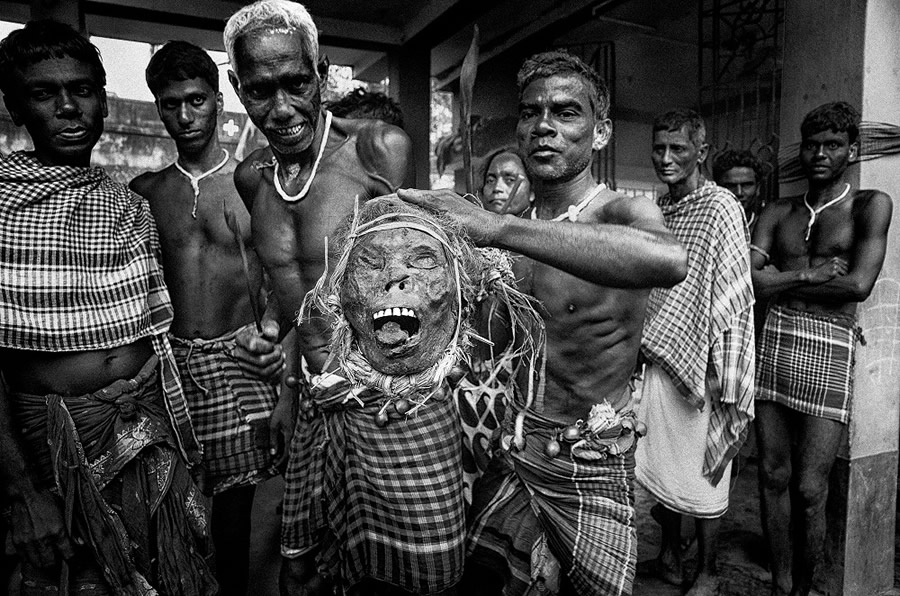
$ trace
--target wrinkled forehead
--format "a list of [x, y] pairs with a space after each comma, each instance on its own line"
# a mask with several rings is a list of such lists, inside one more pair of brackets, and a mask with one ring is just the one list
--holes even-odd
[[314, 71], [312, 57], [305, 45], [303, 34], [298, 30], [293, 28], [273, 26], [254, 30], [245, 33], [235, 40], [234, 58], [238, 76], [245, 69], [290, 61]]
[[515, 153], [509, 152], [503, 152], [492, 159], [489, 170], [492, 172], [498, 172], [511, 171], [515, 173], [525, 175], [525, 170], [521, 160]]

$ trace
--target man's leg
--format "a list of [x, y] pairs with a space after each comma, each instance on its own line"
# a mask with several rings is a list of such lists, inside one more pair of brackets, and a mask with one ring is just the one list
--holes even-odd
[[718, 593], [718, 578], [716, 565], [717, 541], [721, 518], [705, 519], [696, 518], [696, 530], [698, 550], [698, 558], [697, 569], [691, 587], [685, 596], [713, 596]]
[[650, 573], [669, 583], [680, 586], [683, 582], [683, 577], [681, 543], [681, 531], [682, 515], [665, 507], [661, 503], [652, 507], [651, 511], [652, 517], [661, 525], [661, 544], [659, 553], [656, 559], [639, 565], [638, 573]]
[[230, 489], [214, 496], [212, 500], [211, 531], [215, 551], [216, 569], [216, 578], [219, 585], [219, 596], [245, 596], [247, 592], [252, 504], [256, 486], [243, 486]]
[[769, 551], [772, 576], [772, 596], [787, 596], [791, 588], [791, 567], [792, 555], [790, 529], [791, 515], [790, 483], [792, 474], [791, 457], [791, 420], [795, 413], [780, 404], [759, 400], [756, 404], [756, 419], [757, 445], [759, 452], [759, 480], [762, 524]]
[[815, 570], [823, 557], [826, 528], [825, 509], [828, 492], [829, 476], [839, 448], [844, 425], [835, 421], [813, 416], [801, 415], [797, 417], [800, 422], [796, 457], [794, 462], [797, 480], [798, 516], [796, 520], [799, 524], [795, 533], [799, 543], [795, 547], [792, 596], [805, 596], [809, 594]]
[[315, 551], [295, 558], [283, 557], [279, 580], [281, 596], [333, 596], [334, 584], [329, 577], [318, 573]]

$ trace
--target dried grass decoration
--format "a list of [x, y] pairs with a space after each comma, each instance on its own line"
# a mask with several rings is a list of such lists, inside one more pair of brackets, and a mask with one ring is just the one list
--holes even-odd
[[463, 231], [448, 218], [406, 203], [393, 194], [358, 204], [351, 221], [339, 235], [335, 252], [340, 256], [331, 272], [328, 266], [316, 285], [306, 296], [298, 314], [298, 324], [311, 317], [326, 316], [332, 323], [330, 354], [324, 370], [329, 370], [335, 358], [340, 371], [356, 389], [344, 400], [357, 399], [362, 388], [375, 390], [383, 402], [375, 421], [386, 424], [389, 415], [412, 416], [436, 394], [455, 367], [468, 362], [473, 341], [491, 342], [475, 333], [472, 322], [477, 304], [489, 300], [491, 312], [501, 312], [510, 320], [511, 345], [495, 363], [496, 370], [514, 361], [513, 369], [529, 367], [529, 404], [533, 394], [544, 349], [544, 326], [529, 297], [516, 290], [509, 257], [501, 250], [476, 248]]

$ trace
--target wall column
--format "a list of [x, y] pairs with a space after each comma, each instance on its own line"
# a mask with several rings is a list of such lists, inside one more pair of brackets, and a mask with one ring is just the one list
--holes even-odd
[[[854, 397], [847, 445], [832, 473], [826, 561], [817, 578], [818, 589], [829, 595], [864, 596], [879, 594], [893, 587], [895, 515], [900, 415], [900, 213], [896, 205], [900, 198], [900, 156], [896, 155], [851, 166], [852, 182], [862, 188], [879, 188], [893, 197], [895, 204], [885, 263], [871, 296], [858, 307], [859, 320], [866, 342], [857, 352]], [[786, 0], [781, 140], [786, 145], [800, 140], [799, 125], [806, 112], [828, 101], [846, 100], [860, 109], [864, 120], [900, 124], [900, 38], [900, 4], [892, 0], [851, 0], [827, 3], [827, 10], [819, 0]], [[791, 193], [799, 191], [795, 188], [781, 190]]]
[[30, 16], [32, 20], [47, 19], [52, 19], [71, 26], [85, 36], [86, 32], [83, 4], [82, 0], [32, 0]]
[[388, 53], [390, 83], [389, 92], [392, 98], [398, 101], [403, 112], [405, 129], [412, 140], [416, 188], [430, 189], [430, 61], [431, 49], [427, 44], [410, 42]]

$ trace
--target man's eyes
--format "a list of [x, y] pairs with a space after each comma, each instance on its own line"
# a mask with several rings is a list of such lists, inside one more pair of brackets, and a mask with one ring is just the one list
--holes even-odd
[[422, 254], [414, 257], [410, 264], [412, 267], [422, 269], [432, 269], [438, 266], [437, 258], [431, 254]]

